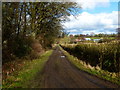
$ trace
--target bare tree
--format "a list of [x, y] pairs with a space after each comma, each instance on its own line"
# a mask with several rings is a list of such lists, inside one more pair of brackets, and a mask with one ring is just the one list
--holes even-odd
[[120, 41], [120, 28], [117, 28], [118, 38]]

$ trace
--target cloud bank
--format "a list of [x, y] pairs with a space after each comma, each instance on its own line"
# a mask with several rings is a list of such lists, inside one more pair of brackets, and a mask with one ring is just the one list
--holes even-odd
[[80, 5], [82, 8], [83, 9], [94, 9], [94, 8], [99, 6], [100, 7], [105, 7], [109, 6], [110, 1], [108, 0], [76, 0], [76, 1], [79, 7]]
[[95, 34], [102, 33], [108, 33], [106, 34], [112, 33], [116, 33], [116, 29], [118, 26], [118, 11], [114, 11], [111, 13], [103, 13], [91, 14], [87, 12], [84, 12], [76, 16], [71, 15], [71, 16], [68, 17], [69, 19], [70, 20], [64, 23], [62, 23], [64, 26], [65, 30], [66, 30], [72, 34], [81, 34], [79, 33], [84, 34], [90, 34], [92, 32], [97, 33]]

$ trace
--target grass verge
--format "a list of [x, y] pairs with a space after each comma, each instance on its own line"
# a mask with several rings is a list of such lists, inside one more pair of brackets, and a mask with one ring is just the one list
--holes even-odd
[[72, 56], [74, 55], [71, 55], [61, 47], [60, 48], [67, 57], [69, 61], [79, 69], [87, 72], [100, 78], [102, 78], [109, 81], [114, 83], [120, 85], [120, 81], [119, 74], [117, 77], [115, 73], [111, 73], [107, 71], [103, 70], [102, 70], [98, 67], [91, 67], [90, 65], [86, 65], [86, 63], [81, 60], [78, 60], [77, 57]]
[[26, 84], [27, 86], [30, 82], [29, 81], [33, 79], [38, 72], [41, 72], [44, 66], [44, 65], [48, 59], [51, 54], [52, 54], [52, 50], [48, 51], [47, 51], [42, 55], [41, 55], [39, 59], [31, 60], [23, 60], [24, 65], [23, 63], [22, 67], [20, 71], [15, 71], [9, 75], [7, 75], [7, 76], [4, 80], [3, 78], [2, 84], [2, 88], [20, 88], [18, 87], [22, 88], [26, 87]]

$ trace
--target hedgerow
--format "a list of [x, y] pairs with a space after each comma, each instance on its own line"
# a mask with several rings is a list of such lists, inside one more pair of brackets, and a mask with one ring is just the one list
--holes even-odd
[[63, 49], [67, 51], [71, 54], [77, 57], [81, 60], [85, 61], [86, 63], [91, 65], [92, 66], [96, 66], [98, 65], [101, 69], [106, 70], [112, 72], [118, 72], [119, 70], [120, 53], [120, 42], [112, 42], [110, 43], [90, 43], [84, 44], [86, 43], [81, 43], [77, 45], [61, 45]]

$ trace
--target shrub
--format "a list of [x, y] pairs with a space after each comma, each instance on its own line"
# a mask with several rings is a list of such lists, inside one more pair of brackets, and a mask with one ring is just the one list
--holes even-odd
[[120, 57], [120, 47], [119, 42], [114, 42], [110, 43], [94, 43], [88, 44], [82, 43], [78, 45], [74, 46], [68, 45], [62, 45], [63, 49], [67, 51], [71, 54], [79, 58], [80, 59], [81, 59], [87, 63], [93, 66], [95, 66], [99, 65], [101, 69], [107, 70], [111, 72], [118, 72], [119, 70], [119, 65], [118, 61]]

